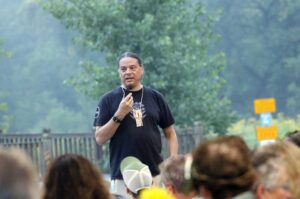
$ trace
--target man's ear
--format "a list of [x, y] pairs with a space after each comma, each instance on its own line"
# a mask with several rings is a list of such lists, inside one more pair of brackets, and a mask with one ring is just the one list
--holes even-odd
[[142, 78], [144, 75], [144, 66], [142, 64], [141, 68], [142, 66]]
[[266, 192], [266, 190], [264, 186], [260, 184], [261, 185], [258, 185], [255, 191], [255, 195], [257, 199], [263, 199]]
[[173, 185], [171, 184], [173, 183], [166, 183], [165, 185], [165, 189], [169, 192], [173, 194], [175, 193], [175, 189]]
[[120, 79], [122, 79], [122, 75], [121, 74], [120, 69], [118, 69], [118, 74]]

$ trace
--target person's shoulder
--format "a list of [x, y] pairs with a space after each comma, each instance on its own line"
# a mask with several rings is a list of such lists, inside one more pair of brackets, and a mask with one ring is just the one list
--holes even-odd
[[145, 91], [151, 93], [153, 95], [163, 97], [162, 93], [157, 90], [150, 87], [144, 87]]

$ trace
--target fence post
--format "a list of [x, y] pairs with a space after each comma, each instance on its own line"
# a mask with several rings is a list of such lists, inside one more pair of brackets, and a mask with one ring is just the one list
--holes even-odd
[[201, 123], [197, 123], [197, 125], [194, 129], [194, 134], [195, 146], [193, 147], [197, 147], [200, 142], [202, 141], [203, 137], [203, 125]]
[[42, 151], [43, 159], [42, 164], [43, 162], [43, 167], [41, 172], [44, 174], [45, 169], [48, 167], [51, 162], [52, 158], [52, 141], [51, 130], [49, 129], [43, 129], [42, 146]]

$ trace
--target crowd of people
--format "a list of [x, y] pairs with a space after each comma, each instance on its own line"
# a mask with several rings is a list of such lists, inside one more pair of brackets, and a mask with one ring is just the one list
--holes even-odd
[[41, 183], [39, 180], [37, 170], [28, 156], [22, 149], [14, 148], [0, 148], [0, 199], [72, 199], [76, 198], [83, 199], [156, 199], [162, 198], [169, 199], [191, 199], [195, 198], [212, 199], [295, 199], [300, 198], [300, 191], [298, 187], [300, 183], [300, 148], [290, 137], [250, 149], [242, 138], [238, 136], [229, 136], [225, 135], [200, 142], [191, 153], [174, 155], [162, 161], [159, 165], [160, 175], [159, 183], [155, 185], [154, 180], [150, 167], [132, 155], [121, 160], [120, 169], [125, 185], [127, 195], [120, 195], [110, 192], [110, 181], [104, 178], [100, 168], [81, 155], [77, 154], [65, 154], [58, 157], [51, 162]]
[[[239, 136], [228, 135], [200, 141], [198, 145], [188, 154], [178, 154], [178, 142], [174, 126], [175, 122], [171, 111], [162, 94], [155, 90], [142, 84], [142, 80], [144, 73], [144, 64], [138, 55], [127, 51], [118, 58], [118, 69], [121, 85], [101, 96], [96, 112], [94, 121], [96, 142], [100, 144], [109, 141], [110, 161], [110, 181], [104, 178], [100, 168], [81, 155], [77, 154], [65, 154], [58, 157], [49, 163], [43, 181], [39, 180], [37, 172], [29, 157], [20, 149], [8, 149], [0, 148], [0, 199], [123, 199], [194, 199], [198, 198], [209, 199], [300, 199], [300, 149], [300, 132], [296, 131], [287, 135], [287, 138], [252, 149], [248, 147], [245, 141]], [[169, 157], [164, 160], [161, 154], [162, 144], [160, 128], [164, 134], [168, 144]]]

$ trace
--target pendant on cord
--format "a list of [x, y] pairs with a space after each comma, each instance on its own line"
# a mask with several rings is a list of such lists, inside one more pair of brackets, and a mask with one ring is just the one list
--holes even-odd
[[143, 124], [142, 117], [143, 117], [141, 108], [136, 108], [138, 109], [133, 109], [132, 112], [133, 112], [133, 116], [136, 122], [136, 127], [140, 127], [144, 125]]

